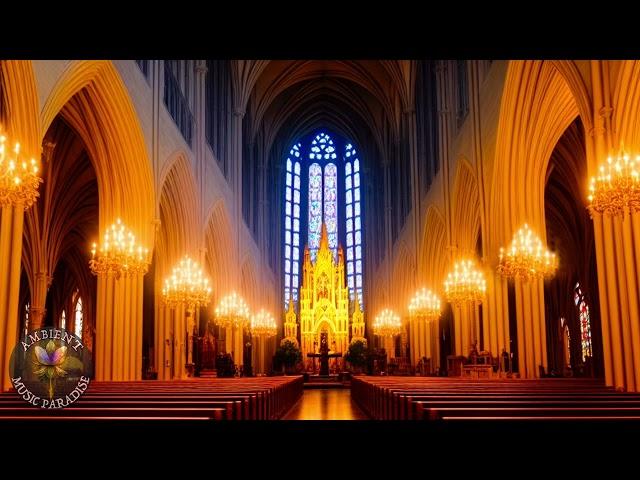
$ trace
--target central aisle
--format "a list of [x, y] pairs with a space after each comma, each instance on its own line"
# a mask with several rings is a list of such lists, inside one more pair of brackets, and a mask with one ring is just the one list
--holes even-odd
[[350, 389], [346, 388], [339, 389], [305, 389], [302, 397], [283, 418], [283, 420], [365, 420], [369, 418], [366, 415], [355, 403], [351, 398]]

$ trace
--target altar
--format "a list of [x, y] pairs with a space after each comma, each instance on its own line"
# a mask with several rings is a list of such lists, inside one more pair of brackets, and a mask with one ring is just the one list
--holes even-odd
[[328, 376], [330, 372], [329, 371], [329, 359], [342, 357], [342, 353], [329, 353], [327, 334], [324, 331], [321, 335], [321, 340], [320, 349], [319, 353], [308, 353], [307, 357], [314, 359], [314, 366], [315, 364], [315, 358], [320, 358], [320, 369], [319, 376]]

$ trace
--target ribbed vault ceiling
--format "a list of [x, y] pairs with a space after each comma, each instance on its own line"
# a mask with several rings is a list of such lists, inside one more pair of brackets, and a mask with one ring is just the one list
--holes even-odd
[[261, 66], [261, 72], [253, 85], [247, 110], [249, 117], [248, 141], [253, 142], [258, 136], [262, 136], [264, 148], [269, 152], [278, 139], [287, 146], [299, 138], [320, 128], [327, 128], [361, 145], [373, 142], [380, 154], [387, 149], [389, 140], [394, 140], [399, 129], [400, 116], [404, 106], [410, 101], [412, 61], [315, 61], [273, 61]]

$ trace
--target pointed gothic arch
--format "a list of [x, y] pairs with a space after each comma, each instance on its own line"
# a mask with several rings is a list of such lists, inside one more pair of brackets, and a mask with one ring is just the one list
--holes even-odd
[[100, 232], [119, 217], [150, 250], [153, 246], [153, 229], [154, 197], [153, 176], [139, 119], [125, 86], [112, 61], [96, 61], [78, 61], [70, 62], [44, 103], [40, 117], [41, 132], [46, 132], [58, 113], [77, 132], [86, 146], [95, 169], [98, 181], [100, 204]]

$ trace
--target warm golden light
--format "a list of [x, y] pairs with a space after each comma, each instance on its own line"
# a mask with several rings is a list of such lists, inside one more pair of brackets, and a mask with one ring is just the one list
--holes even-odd
[[448, 274], [447, 279], [444, 283], [445, 297], [447, 301], [456, 305], [466, 302], [474, 302], [481, 303], [485, 296], [486, 290], [486, 281], [482, 272], [476, 266], [474, 260], [464, 260], [457, 262], [454, 266], [454, 270]]
[[119, 278], [121, 274], [136, 274], [140, 273], [144, 275], [147, 272], [150, 261], [148, 248], [136, 244], [136, 239], [132, 232], [128, 230], [118, 217], [115, 223], [109, 227], [104, 235], [103, 241], [99, 246], [94, 242], [91, 249], [92, 257], [89, 263], [92, 273], [96, 275], [103, 274], [112, 274]]
[[189, 256], [185, 256], [173, 270], [172, 274], [166, 280], [162, 291], [163, 299], [166, 305], [170, 307], [174, 307], [180, 305], [185, 305], [190, 312], [201, 306], [205, 306], [210, 302], [212, 290], [209, 284], [209, 280], [204, 274], [198, 263], [192, 260]]
[[277, 334], [277, 326], [275, 320], [271, 314], [262, 309], [261, 308], [260, 312], [252, 316], [251, 321], [250, 330], [252, 335], [258, 337], [270, 338]]
[[590, 203], [588, 208], [592, 216], [594, 212], [614, 215], [622, 213], [626, 206], [633, 210], [640, 211], [640, 155], [633, 159], [625, 153], [620, 153], [616, 159], [608, 158], [606, 165], [601, 165], [597, 176], [591, 178], [588, 199]]
[[415, 318], [419, 320], [424, 320], [429, 321], [437, 319], [441, 313], [441, 301], [439, 297], [430, 290], [423, 288], [421, 290], [417, 291], [409, 305], [409, 310], [411, 318]]
[[20, 158], [20, 145], [17, 141], [13, 148], [7, 148], [8, 138], [0, 126], [0, 206], [13, 206], [19, 204], [23, 205], [27, 210], [36, 200], [39, 195], [38, 188], [42, 180], [38, 175], [39, 171], [38, 162], [33, 158], [27, 161]]
[[505, 252], [503, 248], [500, 249], [499, 258], [498, 273], [506, 277], [515, 278], [526, 280], [544, 277], [550, 277], [554, 275], [558, 266], [558, 260], [555, 254], [548, 251], [540, 240], [526, 224], [521, 229], [517, 231], [512, 240], [510, 248]]
[[233, 293], [222, 298], [215, 310], [215, 323], [223, 328], [231, 327], [246, 328], [249, 324], [249, 319], [250, 315], [248, 307], [242, 298], [237, 293], [233, 292]]
[[388, 309], [381, 311], [375, 319], [373, 325], [374, 334], [378, 336], [387, 337], [392, 337], [402, 333], [402, 323], [400, 317], [392, 311]]

